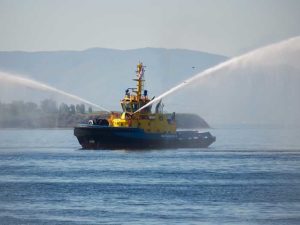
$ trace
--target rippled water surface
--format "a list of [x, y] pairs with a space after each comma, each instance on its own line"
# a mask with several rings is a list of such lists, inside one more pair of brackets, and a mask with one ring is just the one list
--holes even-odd
[[72, 130], [0, 130], [0, 224], [198, 224], [300, 224], [300, 129], [225, 128], [211, 130], [211, 133], [217, 136], [217, 142], [207, 149], [186, 149], [139, 151], [110, 150], [100, 151], [89, 151], [81, 150]]

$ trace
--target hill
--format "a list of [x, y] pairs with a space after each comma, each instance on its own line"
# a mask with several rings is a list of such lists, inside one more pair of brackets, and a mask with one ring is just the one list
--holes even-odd
[[[149, 90], [149, 96], [157, 96], [171, 87], [199, 72], [223, 61], [228, 57], [208, 53], [181, 49], [146, 48], [129, 50], [121, 50], [96, 48], [79, 51], [62, 51], [28, 52], [17, 51], [11, 52], [0, 52], [0, 71], [11, 73], [27, 77], [50, 85], [57, 88], [79, 96], [111, 110], [120, 110], [119, 101], [123, 96], [126, 88], [130, 87], [134, 87], [135, 83], [131, 80], [135, 78], [136, 65], [140, 60], [147, 66], [145, 75], [146, 81], [145, 88]], [[15, 88], [7, 85], [1, 81], [0, 86], [0, 101], [5, 102], [20, 101], [18, 100], [39, 102], [46, 98], [52, 98], [59, 102], [67, 102], [66, 99], [59, 99], [51, 93], [43, 93], [20, 87]], [[76, 104], [78, 103], [70, 101], [69, 103]], [[185, 112], [181, 108], [179, 112]]]
[[[226, 57], [202, 52], [178, 49], [147, 48], [130, 50], [120, 50], [96, 48], [81, 51], [62, 51], [40, 52], [23, 52], [19, 51], [11, 52], [0, 52], [0, 70], [17, 74], [24, 74], [28, 77], [45, 83], [68, 92], [75, 94], [94, 102], [107, 108], [115, 110], [119, 110], [119, 99], [123, 97], [123, 92], [127, 87], [131, 87], [135, 85], [132, 81], [135, 76], [135, 66], [140, 60], [147, 66], [146, 70], [146, 88], [150, 90], [151, 96], [161, 93], [185, 79], [201, 71], [227, 59]], [[6, 98], [10, 98], [9, 94]]]

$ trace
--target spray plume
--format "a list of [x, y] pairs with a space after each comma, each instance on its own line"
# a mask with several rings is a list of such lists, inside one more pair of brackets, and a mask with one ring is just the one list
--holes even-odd
[[2, 72], [0, 72], [0, 81], [3, 82], [8, 82], [14, 84], [18, 84], [27, 87], [32, 88], [43, 91], [48, 91], [56, 93], [64, 96], [69, 98], [86, 104], [105, 111], [110, 112], [110, 110], [104, 108], [98, 105], [84, 99], [75, 95], [68, 93], [58, 89], [42, 83], [31, 79], [9, 74]]
[[[233, 67], [238, 66], [243, 66], [251, 62], [261, 63], [260, 59], [261, 60], [266, 60], [262, 63], [268, 63], [265, 53], [268, 56], [276, 53], [279, 51], [294, 51], [300, 49], [300, 35], [280, 42], [263, 47], [257, 49], [236, 57], [234, 57], [224, 62], [203, 71], [177, 85], [165, 92], [160, 95], [136, 111], [134, 112], [136, 113], [153, 104], [159, 101], [163, 98], [168, 96], [173, 93], [181, 89], [194, 83], [194, 82], [204, 78], [225, 69], [235, 68]], [[272, 63], [277, 63], [275, 62], [269, 62]]]

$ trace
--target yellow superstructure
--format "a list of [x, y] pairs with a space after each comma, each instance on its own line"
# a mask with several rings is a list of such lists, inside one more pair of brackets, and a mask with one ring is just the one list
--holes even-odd
[[137, 82], [136, 88], [128, 88], [125, 93], [125, 97], [121, 101], [122, 113], [112, 113], [110, 117], [109, 122], [110, 126], [115, 127], [127, 127], [142, 128], [145, 132], [154, 133], [175, 133], [176, 131], [175, 113], [169, 115], [163, 114], [163, 106], [161, 102], [156, 105], [154, 114], [151, 111], [151, 106], [148, 107], [136, 113], [135, 112], [150, 101], [147, 90], [144, 90], [144, 78], [145, 68], [141, 62], [137, 66], [136, 74], [137, 78], [133, 80]]

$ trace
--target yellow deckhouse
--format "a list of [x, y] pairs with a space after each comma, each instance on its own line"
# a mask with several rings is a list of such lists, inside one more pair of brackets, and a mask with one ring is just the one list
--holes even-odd
[[154, 114], [151, 111], [151, 106], [148, 107], [138, 112], [136, 112], [138, 109], [145, 105], [150, 101], [147, 90], [144, 90], [144, 78], [145, 68], [141, 62], [137, 66], [136, 74], [137, 78], [133, 80], [137, 82], [136, 88], [128, 88], [125, 93], [125, 97], [121, 100], [122, 112], [121, 114], [117, 113], [112, 113], [109, 120], [109, 125], [112, 127], [126, 127], [139, 128], [144, 130], [144, 132], [151, 133], [173, 134], [176, 133], [175, 113], [169, 115], [163, 114], [163, 106], [161, 102], [156, 105]]

